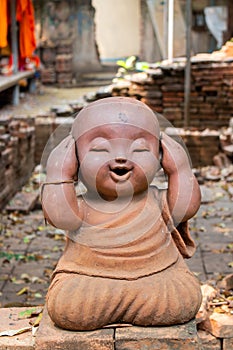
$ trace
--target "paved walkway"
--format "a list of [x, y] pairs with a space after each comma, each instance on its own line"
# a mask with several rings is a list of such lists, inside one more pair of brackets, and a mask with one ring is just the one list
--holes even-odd
[[[28, 214], [7, 213], [3, 211], [1, 215], [0, 256], [0, 307], [11, 306], [34, 305], [44, 304], [46, 294], [50, 281], [51, 274], [63, 250], [65, 242], [65, 238], [63, 231], [56, 229], [49, 225], [45, 225], [41, 209], [38, 202], [37, 207]], [[222, 180], [215, 182], [206, 181], [202, 186], [203, 202], [196, 216], [190, 220], [190, 227], [192, 235], [197, 245], [197, 250], [194, 256], [187, 261], [190, 268], [196, 275], [202, 284], [208, 280], [214, 285], [217, 281], [226, 275], [233, 272], [233, 224], [232, 220], [233, 214], [232, 182]]]

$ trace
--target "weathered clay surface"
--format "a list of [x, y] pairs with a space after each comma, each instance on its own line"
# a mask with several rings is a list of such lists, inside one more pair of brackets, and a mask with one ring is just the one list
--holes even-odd
[[[42, 201], [45, 217], [53, 225], [67, 231], [67, 243], [64, 253], [55, 270], [47, 298], [48, 312], [54, 322], [62, 328], [73, 330], [88, 330], [97, 329], [112, 323], [129, 323], [140, 326], [172, 325], [186, 322], [192, 319], [198, 311], [201, 301], [201, 293], [199, 283], [186, 266], [184, 259], [192, 256], [195, 250], [195, 244], [190, 235], [187, 222], [198, 210], [200, 203], [200, 190], [191, 169], [187, 155], [182, 146], [164, 133], [160, 133], [158, 121], [151, 109], [144, 104], [134, 99], [116, 97], [103, 99], [92, 103], [81, 111], [74, 121], [71, 134], [56, 147], [49, 157], [47, 168], [47, 180], [42, 191]], [[168, 189], [163, 190], [151, 185], [156, 173], [162, 170], [167, 174]], [[77, 198], [73, 181], [80, 179], [88, 190]]]

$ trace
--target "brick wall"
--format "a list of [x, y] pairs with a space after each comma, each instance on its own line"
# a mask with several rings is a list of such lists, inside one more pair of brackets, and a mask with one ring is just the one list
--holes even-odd
[[71, 86], [73, 77], [73, 70], [72, 59], [73, 61], [72, 47], [71, 43], [69, 44], [65, 44], [51, 48], [52, 47], [44, 47], [41, 49], [42, 55], [42, 61], [44, 65], [43, 69], [41, 71], [41, 80], [43, 84], [57, 84], [60, 86]]
[[2, 208], [7, 202], [28, 180], [34, 167], [35, 134], [34, 120], [30, 118], [24, 118], [19, 116], [13, 117], [9, 115], [4, 115], [0, 117], [0, 192], [0, 208]]
[[[191, 69], [190, 113], [190, 126], [200, 129], [209, 128], [213, 129], [224, 126], [228, 126], [230, 118], [233, 117], [233, 59], [226, 61], [201, 61], [197, 60], [192, 62]], [[133, 74], [126, 76], [124, 80], [121, 80], [113, 86], [113, 95], [120, 95], [134, 97], [148, 104], [151, 108], [164, 116], [176, 127], [182, 127], [184, 124], [184, 94], [185, 62], [179, 61], [172, 64], [162, 63], [158, 67], [150, 69], [146, 72]]]

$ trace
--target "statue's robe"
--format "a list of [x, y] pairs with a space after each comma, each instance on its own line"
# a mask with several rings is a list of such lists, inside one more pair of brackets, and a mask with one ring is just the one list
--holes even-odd
[[195, 251], [195, 244], [190, 235], [187, 222], [181, 223], [176, 229], [169, 210], [166, 198], [166, 191], [161, 191], [151, 186], [146, 203], [139, 202], [131, 209], [126, 209], [120, 212], [118, 216], [98, 225], [92, 226], [85, 223], [85, 201], [80, 197], [78, 201], [84, 215], [83, 225], [76, 231], [69, 232], [65, 250], [54, 272], [52, 282], [47, 295], [47, 305], [50, 316], [57, 325], [63, 328], [75, 330], [87, 330], [99, 328], [109, 324], [121, 322], [144, 326], [168, 325], [186, 322], [193, 318], [199, 309], [201, 301], [201, 293], [198, 280], [189, 270], [183, 259], [191, 257]]

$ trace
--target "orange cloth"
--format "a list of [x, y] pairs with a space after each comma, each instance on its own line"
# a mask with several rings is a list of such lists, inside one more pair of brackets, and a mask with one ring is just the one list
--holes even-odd
[[16, 18], [19, 23], [19, 39], [20, 57], [23, 58], [30, 57], [34, 54], [33, 53], [36, 48], [35, 32], [34, 11], [33, 6], [31, 0], [18, 0], [17, 3]]
[[7, 16], [7, 0], [0, 0], [0, 12], [1, 16], [0, 25], [0, 48], [6, 47], [8, 43], [7, 40], [8, 23]]
[[[31, 0], [17, 0], [16, 7], [16, 19], [19, 23], [19, 46], [20, 58], [31, 57], [36, 48], [35, 30], [34, 11], [33, 5]], [[8, 30], [9, 20], [7, 12], [7, 9], [10, 4], [7, 0], [0, 0], [0, 12], [1, 16], [0, 25], [0, 47], [6, 47], [8, 43], [7, 40], [7, 34]]]

